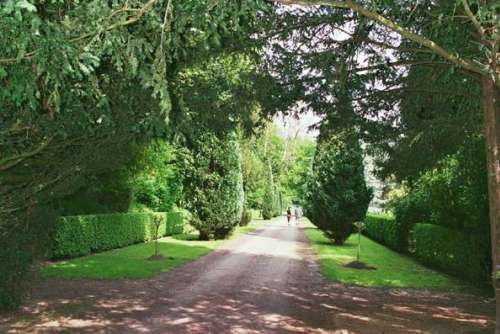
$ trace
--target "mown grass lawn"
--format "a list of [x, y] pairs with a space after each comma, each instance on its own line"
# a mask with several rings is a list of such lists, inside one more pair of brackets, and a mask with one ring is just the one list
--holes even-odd
[[307, 224], [306, 233], [319, 259], [322, 273], [330, 280], [348, 284], [372, 287], [386, 287], [419, 288], [454, 292], [487, 293], [487, 287], [483, 284], [476, 286], [469, 283], [428, 268], [420, 264], [411, 258], [393, 251], [363, 236], [361, 238], [361, 261], [376, 268], [376, 270], [363, 270], [345, 267], [345, 264], [356, 260], [357, 242], [357, 234], [353, 235], [341, 246], [335, 246], [323, 234], [311, 224]]
[[[198, 241], [195, 234], [184, 234], [176, 236], [164, 238], [159, 241], [159, 251], [166, 259], [158, 261], [150, 261], [145, 259], [154, 254], [154, 242], [143, 243], [79, 258], [52, 263], [41, 269], [41, 278], [88, 279], [134, 279], [149, 278], [205, 255], [222, 245], [225, 240], [207, 241]], [[238, 227], [230, 238], [234, 238], [254, 230], [266, 222], [262, 220], [256, 220], [244, 227]]]

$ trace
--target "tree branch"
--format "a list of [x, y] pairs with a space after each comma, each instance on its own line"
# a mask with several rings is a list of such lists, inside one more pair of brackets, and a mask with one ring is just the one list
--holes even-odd
[[471, 10], [467, 0], [462, 0], [462, 2], [465, 12], [467, 15], [467, 16], [472, 22], [474, 26], [482, 38], [485, 34], [484, 30], [474, 14]]
[[395, 88], [380, 90], [375, 90], [365, 95], [359, 96], [352, 99], [353, 101], [357, 101], [362, 100], [380, 95], [390, 94], [396, 98], [398, 97], [393, 94], [399, 92], [404, 93], [416, 93], [433, 94], [440, 95], [461, 96], [469, 98], [473, 98], [473, 95], [467, 93], [454, 91], [434, 90], [419, 88], [413, 88], [399, 87]]
[[448, 51], [430, 39], [414, 33], [396, 23], [388, 18], [368, 9], [361, 5], [351, 0], [338, 1], [334, 0], [274, 0], [278, 3], [286, 5], [307, 5], [305, 6], [318, 5], [327, 6], [344, 9], [349, 9], [361, 15], [371, 19], [397, 33], [403, 37], [421, 45], [431, 50], [438, 55], [456, 65], [481, 75], [489, 75], [487, 70], [472, 63]]
[[88, 33], [75, 38], [69, 40], [69, 42], [76, 42], [101, 33], [104, 31], [108, 31], [113, 30], [120, 27], [125, 26], [132, 24], [136, 22], [148, 11], [149, 11], [157, 0], [149, 0], [144, 6], [139, 9], [137, 15], [136, 15], [132, 17], [127, 20], [120, 22], [118, 22], [109, 26], [104, 29], [97, 32]]
[[49, 145], [52, 139], [53, 138], [49, 138], [49, 139], [45, 141], [36, 148], [28, 152], [23, 153], [13, 157], [9, 157], [4, 159], [0, 162], [0, 171], [3, 171], [11, 168], [15, 166], [19, 163], [30, 157], [31, 157], [39, 153]]

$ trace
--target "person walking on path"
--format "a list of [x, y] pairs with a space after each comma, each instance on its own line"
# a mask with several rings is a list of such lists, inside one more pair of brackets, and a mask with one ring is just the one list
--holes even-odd
[[287, 219], [288, 225], [290, 225], [291, 219], [292, 214], [291, 209], [289, 206], [287, 209]]
[[302, 215], [301, 210], [299, 206], [296, 206], [295, 209], [295, 219], [296, 225], [299, 225], [300, 223], [301, 213]]

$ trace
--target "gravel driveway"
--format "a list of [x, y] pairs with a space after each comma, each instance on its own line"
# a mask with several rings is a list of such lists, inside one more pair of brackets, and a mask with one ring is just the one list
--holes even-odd
[[321, 275], [303, 230], [294, 226], [289, 227], [279, 219], [261, 229], [226, 243], [222, 248], [186, 265], [148, 280], [95, 281], [48, 280], [35, 287], [31, 301], [20, 311], [9, 317], [0, 318], [0, 333], [280, 333], [490, 333], [494, 315], [494, 304], [479, 297], [404, 289], [383, 289], [352, 287], [327, 282]]

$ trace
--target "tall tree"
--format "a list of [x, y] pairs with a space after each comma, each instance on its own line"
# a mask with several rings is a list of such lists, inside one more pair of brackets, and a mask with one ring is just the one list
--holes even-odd
[[308, 182], [306, 200], [306, 213], [311, 221], [315, 225], [329, 238], [337, 245], [341, 245], [355, 230], [355, 222], [364, 220], [372, 195], [371, 190], [367, 187], [364, 177], [364, 170], [362, 150], [356, 134], [349, 131], [332, 133], [328, 131], [320, 136], [318, 146], [315, 153], [311, 176]]
[[200, 232], [200, 239], [205, 240], [212, 238], [218, 239], [225, 238], [239, 223], [242, 217], [244, 196], [243, 189], [243, 182], [241, 166], [241, 154], [239, 144], [234, 135], [219, 137], [209, 132], [200, 136], [196, 141], [192, 149], [192, 162], [186, 165], [185, 176], [185, 190], [184, 194], [186, 206], [193, 215], [192, 224]]
[[264, 219], [270, 219], [274, 216], [275, 212], [275, 204], [276, 200], [275, 199], [277, 195], [275, 191], [276, 190], [271, 164], [267, 162], [265, 178], [264, 193], [262, 204], [262, 215]]

